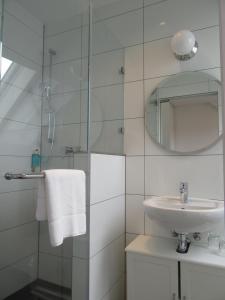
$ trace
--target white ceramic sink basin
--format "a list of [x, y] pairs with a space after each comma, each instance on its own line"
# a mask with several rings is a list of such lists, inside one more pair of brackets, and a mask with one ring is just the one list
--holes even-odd
[[164, 225], [169, 229], [174, 230], [178, 233], [185, 233], [204, 232], [209, 231], [223, 220], [224, 216], [224, 205], [223, 201], [218, 201], [203, 199], [194, 198], [190, 198], [187, 204], [181, 202], [180, 198], [176, 197], [154, 197], [150, 199], [143, 202], [145, 210], [148, 215], [151, 219]]

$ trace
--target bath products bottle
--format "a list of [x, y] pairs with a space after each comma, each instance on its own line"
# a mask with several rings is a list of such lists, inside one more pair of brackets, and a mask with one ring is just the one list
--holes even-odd
[[41, 162], [40, 150], [39, 148], [35, 148], [31, 158], [31, 168], [32, 172], [40, 172]]

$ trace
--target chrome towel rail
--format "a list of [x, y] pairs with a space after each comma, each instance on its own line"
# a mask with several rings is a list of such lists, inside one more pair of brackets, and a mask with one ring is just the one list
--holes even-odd
[[7, 173], [4, 175], [5, 179], [9, 180], [16, 179], [31, 179], [44, 178], [45, 176], [45, 174], [44, 173], [40, 173], [36, 174], [35, 173], [31, 174], [21, 173], [15, 174], [11, 173]]

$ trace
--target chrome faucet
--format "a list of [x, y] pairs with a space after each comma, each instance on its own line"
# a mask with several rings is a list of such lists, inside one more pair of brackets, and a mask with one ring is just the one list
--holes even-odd
[[184, 203], [188, 203], [188, 183], [186, 182], [181, 182], [180, 185], [180, 191], [181, 201]]

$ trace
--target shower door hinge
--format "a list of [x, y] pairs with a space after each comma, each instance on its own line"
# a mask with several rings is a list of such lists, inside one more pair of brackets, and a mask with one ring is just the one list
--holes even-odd
[[125, 128], [124, 127], [120, 127], [118, 131], [119, 131], [120, 134], [124, 134], [125, 132]]
[[125, 69], [122, 65], [121, 68], [119, 70], [119, 74], [124, 75], [125, 73]]

